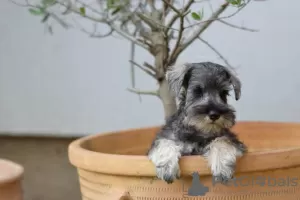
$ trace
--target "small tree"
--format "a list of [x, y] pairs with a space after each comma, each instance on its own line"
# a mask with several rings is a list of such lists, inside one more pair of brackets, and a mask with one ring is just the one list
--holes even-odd
[[[205, 40], [201, 38], [201, 34], [215, 21], [226, 24], [231, 27], [254, 32], [255, 30], [237, 26], [229, 23], [224, 20], [234, 16], [240, 12], [252, 0], [225, 0], [216, 10], [210, 9], [211, 14], [208, 15], [202, 10], [191, 11], [192, 5], [198, 5], [206, 2], [210, 3], [210, 0], [105, 0], [93, 0], [89, 2], [82, 0], [38, 0], [38, 3], [33, 3], [28, 0], [24, 0], [24, 4], [12, 2], [23, 7], [28, 7], [30, 13], [40, 17], [50, 33], [54, 32], [49, 22], [54, 20], [66, 28], [71, 27], [79, 27], [79, 29], [94, 38], [103, 38], [116, 34], [126, 39], [131, 42], [131, 55], [130, 59], [132, 74], [132, 88], [127, 90], [140, 95], [151, 95], [159, 97], [163, 103], [165, 118], [173, 114], [176, 110], [176, 106], [175, 99], [169, 91], [165, 78], [165, 74], [168, 66], [175, 64], [180, 54], [192, 44], [196, 40], [200, 40], [204, 44], [217, 53], [220, 58], [230, 67], [230, 65], [222, 55], [209, 43]], [[158, 81], [158, 89], [154, 91], [147, 91], [136, 89], [134, 82], [134, 67], [137, 67]], [[135, 62], [134, 57], [136, 46], [148, 51], [154, 58], [154, 63], [147, 63], [139, 64]], [[71, 17], [75, 15], [80, 16], [88, 21], [93, 23], [92, 32], [82, 28], [76, 20]], [[223, 12], [230, 6], [235, 6], [235, 11], [229, 15], [220, 17]], [[103, 25], [107, 28], [106, 32], [97, 30], [99, 25]]]

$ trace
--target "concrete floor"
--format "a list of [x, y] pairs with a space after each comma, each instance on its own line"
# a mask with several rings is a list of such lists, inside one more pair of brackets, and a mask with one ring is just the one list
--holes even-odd
[[23, 165], [25, 172], [23, 182], [24, 200], [81, 200], [80, 192], [76, 169], [69, 163], [67, 151], [69, 143], [75, 139], [55, 138], [20, 137], [0, 137], [0, 158], [5, 158]]

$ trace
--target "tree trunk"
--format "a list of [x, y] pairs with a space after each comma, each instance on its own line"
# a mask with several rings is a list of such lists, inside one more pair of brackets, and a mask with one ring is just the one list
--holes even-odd
[[164, 111], [164, 115], [165, 119], [166, 119], [173, 114], [176, 110], [176, 104], [175, 99], [169, 90], [168, 84], [165, 78], [166, 66], [166, 60], [168, 56], [168, 46], [167, 41], [163, 33], [161, 32], [152, 32], [151, 35], [152, 44], [153, 44], [151, 51], [154, 56], [155, 60], [154, 64], [155, 66], [156, 72], [156, 76], [159, 86], [159, 91], [158, 89], [160, 99], [162, 100]]
[[162, 24], [165, 19], [162, 13], [152, 12], [151, 17], [152, 21], [157, 22], [153, 24], [151, 22], [151, 32], [145, 32], [144, 34], [151, 42], [151, 46], [150, 51], [154, 58], [154, 63], [156, 74], [155, 73], [159, 86], [158, 93], [159, 97], [162, 101], [164, 110], [164, 118], [166, 119], [175, 113], [177, 109], [176, 103], [175, 99], [169, 90], [168, 84], [165, 78], [165, 75], [167, 67], [167, 60], [169, 55], [168, 41], [168, 37], [161, 28], [160, 26], [157, 26], [157, 24]]
[[177, 109], [176, 104], [176, 102], [174, 96], [170, 93], [168, 85], [166, 80], [164, 78], [163, 81], [160, 82], [159, 89], [159, 96], [162, 101], [164, 110], [165, 119], [167, 119], [167, 118], [175, 113]]

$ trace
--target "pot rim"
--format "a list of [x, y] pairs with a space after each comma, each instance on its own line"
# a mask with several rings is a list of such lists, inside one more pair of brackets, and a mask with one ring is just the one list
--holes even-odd
[[[140, 155], [129, 155], [111, 154], [91, 151], [82, 147], [83, 143], [97, 137], [116, 133], [115, 130], [114, 132], [110, 132], [86, 136], [78, 139], [70, 143], [68, 150], [69, 158], [70, 163], [78, 168], [101, 173], [128, 176], [147, 176], [156, 177], [155, 168], [151, 161], [146, 156]], [[278, 149], [249, 152], [237, 160], [236, 173], [252, 172], [256, 171], [273, 170], [281, 168], [300, 166], [300, 144], [299, 147], [294, 147]], [[201, 175], [211, 175], [211, 171], [208, 167], [207, 161], [202, 157], [198, 155], [194, 155], [190, 156], [182, 156], [179, 162], [182, 176], [190, 175], [194, 172], [198, 172]], [[298, 125], [300, 131], [300, 123], [282, 122], [258, 121], [239, 121], [238, 124], [247, 124], [251, 123], [260, 124], [264, 123], [269, 125], [274, 123], [288, 125]], [[141, 130], [141, 131], [158, 127], [158, 126], [147, 127], [136, 129], [127, 129], [123, 131], [118, 131], [118, 133], [127, 132], [133, 130]]]
[[23, 178], [24, 171], [24, 167], [19, 164], [16, 163], [10, 160], [2, 158], [0, 158], [0, 164], [1, 164], [12, 173], [6, 174], [1, 174], [1, 170], [0, 173], [0, 187], [7, 184]]

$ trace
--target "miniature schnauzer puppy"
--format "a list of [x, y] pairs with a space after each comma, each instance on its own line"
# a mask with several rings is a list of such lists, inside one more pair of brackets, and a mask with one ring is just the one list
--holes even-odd
[[240, 81], [230, 70], [223, 66], [215, 63], [206, 62], [200, 63], [189, 63], [182, 65], [171, 66], [166, 75], [166, 79], [176, 99], [177, 105], [177, 112], [166, 120], [166, 124], [162, 128], [157, 134], [147, 154], [149, 158], [155, 166], [157, 177], [169, 183], [180, 177], [180, 173], [179, 160], [181, 156], [188, 155], [201, 155], [207, 159], [210, 168], [215, 182], [225, 183], [232, 178], [235, 168], [236, 159], [244, 154], [247, 150], [247, 148], [230, 129], [235, 123], [235, 111], [233, 107], [227, 103], [227, 98], [231, 89], [234, 88], [235, 99], [238, 100], [241, 94], [241, 85]]

